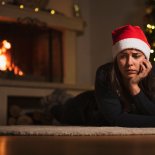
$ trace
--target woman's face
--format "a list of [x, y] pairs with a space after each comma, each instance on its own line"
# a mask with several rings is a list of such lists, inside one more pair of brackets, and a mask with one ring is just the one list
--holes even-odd
[[130, 79], [134, 77], [139, 73], [140, 69], [140, 65], [143, 61], [145, 58], [144, 54], [140, 51], [135, 49], [127, 49], [121, 52], [117, 55], [117, 61], [118, 67], [124, 79]]

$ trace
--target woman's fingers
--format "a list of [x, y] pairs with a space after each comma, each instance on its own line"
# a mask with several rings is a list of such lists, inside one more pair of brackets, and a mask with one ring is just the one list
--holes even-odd
[[130, 79], [129, 85], [130, 84], [132, 85], [135, 84], [133, 85], [137, 84], [137, 86], [139, 82], [148, 75], [152, 68], [152, 67], [151, 63], [147, 60], [144, 60], [140, 65], [139, 73], [134, 77]]
[[148, 70], [149, 72], [152, 68], [152, 65], [150, 61], [146, 59], [144, 59], [143, 63], [146, 67]]
[[152, 68], [152, 64], [150, 63], [151, 62], [145, 59], [141, 64], [140, 67], [141, 69], [139, 70], [141, 70], [139, 74], [140, 77], [143, 78], [147, 76], [151, 70]]

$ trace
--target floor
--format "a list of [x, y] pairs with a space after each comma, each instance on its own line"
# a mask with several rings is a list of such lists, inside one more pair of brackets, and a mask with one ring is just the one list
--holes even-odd
[[154, 155], [155, 153], [155, 136], [153, 135], [146, 136], [142, 135], [144, 136], [0, 136], [0, 155]]

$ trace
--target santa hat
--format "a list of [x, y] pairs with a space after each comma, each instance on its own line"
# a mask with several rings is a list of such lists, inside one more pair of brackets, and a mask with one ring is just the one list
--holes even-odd
[[143, 52], [147, 59], [149, 60], [150, 54], [150, 50], [151, 52], [150, 46], [144, 33], [139, 26], [126, 25], [121, 27], [120, 27], [116, 29], [113, 31], [112, 32], [113, 45], [112, 50], [113, 58], [115, 58], [117, 54], [123, 50], [131, 48], [141, 50], [139, 51]]

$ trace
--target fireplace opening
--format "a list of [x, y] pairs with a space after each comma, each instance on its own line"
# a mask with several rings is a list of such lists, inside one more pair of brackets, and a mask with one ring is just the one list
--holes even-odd
[[56, 82], [63, 83], [63, 49], [62, 42], [63, 32], [50, 28], [43, 24], [40, 24], [37, 20], [37, 22], [28, 23], [24, 21], [23, 23], [21, 22], [14, 23], [8, 22], [0, 22], [0, 61], [1, 59], [0, 66], [0, 78], [7, 79], [15, 80], [36, 81], [52, 82]]

